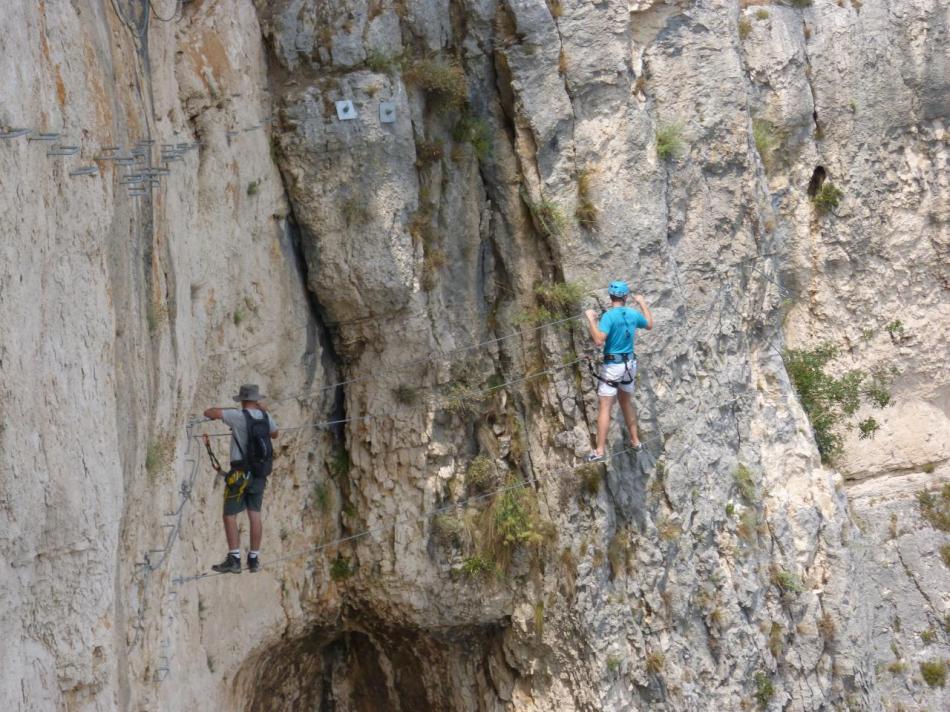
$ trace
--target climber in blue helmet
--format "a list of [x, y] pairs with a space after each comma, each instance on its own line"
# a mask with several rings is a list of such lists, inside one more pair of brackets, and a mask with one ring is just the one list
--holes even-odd
[[637, 362], [634, 348], [636, 330], [641, 328], [652, 329], [654, 324], [652, 314], [642, 295], [637, 295], [632, 298], [640, 310], [625, 306], [631, 288], [623, 281], [612, 281], [608, 288], [611, 305], [598, 322], [594, 310], [586, 310], [586, 315], [591, 336], [597, 346], [603, 348], [603, 366], [599, 375], [594, 374], [600, 382], [598, 389], [599, 407], [597, 426], [597, 447], [587, 457], [587, 462], [600, 462], [606, 459], [606, 443], [614, 398], [618, 397], [633, 449], [638, 452], [642, 448], [637, 429], [637, 422], [632, 400], [634, 390]]

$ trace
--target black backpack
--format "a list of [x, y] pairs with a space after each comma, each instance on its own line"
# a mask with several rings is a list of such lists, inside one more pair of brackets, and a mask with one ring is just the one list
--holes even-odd
[[247, 409], [243, 410], [248, 435], [247, 448], [243, 448], [238, 439], [238, 447], [242, 454], [244, 469], [254, 477], [265, 478], [272, 472], [273, 462], [273, 448], [270, 436], [270, 422], [266, 412], [263, 418], [257, 419], [251, 416]]

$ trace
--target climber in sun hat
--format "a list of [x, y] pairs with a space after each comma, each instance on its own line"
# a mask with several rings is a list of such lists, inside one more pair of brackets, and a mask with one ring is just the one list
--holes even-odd
[[600, 374], [593, 373], [600, 383], [598, 388], [599, 406], [597, 425], [597, 446], [586, 458], [588, 462], [600, 462], [606, 460], [606, 443], [613, 403], [618, 398], [633, 449], [637, 451], [642, 449], [637, 429], [637, 422], [632, 400], [634, 389], [637, 363], [634, 346], [636, 330], [641, 328], [652, 329], [654, 324], [652, 314], [642, 295], [632, 297], [640, 310], [625, 306], [631, 290], [626, 282], [618, 280], [610, 283], [608, 289], [611, 305], [603, 314], [598, 322], [594, 310], [587, 310], [585, 314], [592, 339], [598, 347], [603, 347], [603, 364]]
[[230, 457], [230, 470], [224, 474], [226, 483], [224, 493], [223, 520], [229, 552], [224, 561], [211, 567], [218, 573], [241, 573], [241, 556], [237, 517], [240, 512], [247, 510], [250, 527], [250, 547], [246, 566], [251, 573], [260, 570], [259, 552], [262, 538], [261, 510], [266, 480], [272, 469], [274, 451], [270, 440], [278, 438], [277, 424], [261, 401], [264, 397], [255, 383], [240, 386], [239, 393], [233, 398], [242, 408], [208, 408], [203, 415], [211, 420], [221, 420], [231, 428]]

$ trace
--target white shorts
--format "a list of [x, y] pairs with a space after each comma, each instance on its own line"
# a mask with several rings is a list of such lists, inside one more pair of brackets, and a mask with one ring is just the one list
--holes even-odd
[[[613, 381], [632, 380], [627, 384], [620, 384], [619, 389], [625, 392], [630, 393], [634, 393], [636, 369], [637, 365], [636, 361], [631, 361], [626, 364], [612, 362], [603, 364], [601, 370], [601, 377]], [[599, 396], [616, 396], [619, 388], [617, 388], [601, 381], [597, 391]], [[627, 374], [627, 369], [629, 369], [629, 377]]]

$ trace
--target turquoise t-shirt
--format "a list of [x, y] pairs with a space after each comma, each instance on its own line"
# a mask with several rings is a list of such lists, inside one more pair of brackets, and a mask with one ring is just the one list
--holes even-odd
[[604, 354], [630, 354], [634, 352], [635, 336], [636, 329], [648, 327], [648, 321], [640, 311], [629, 307], [612, 307], [601, 318], [598, 326], [599, 330], [607, 335], [604, 347]]

